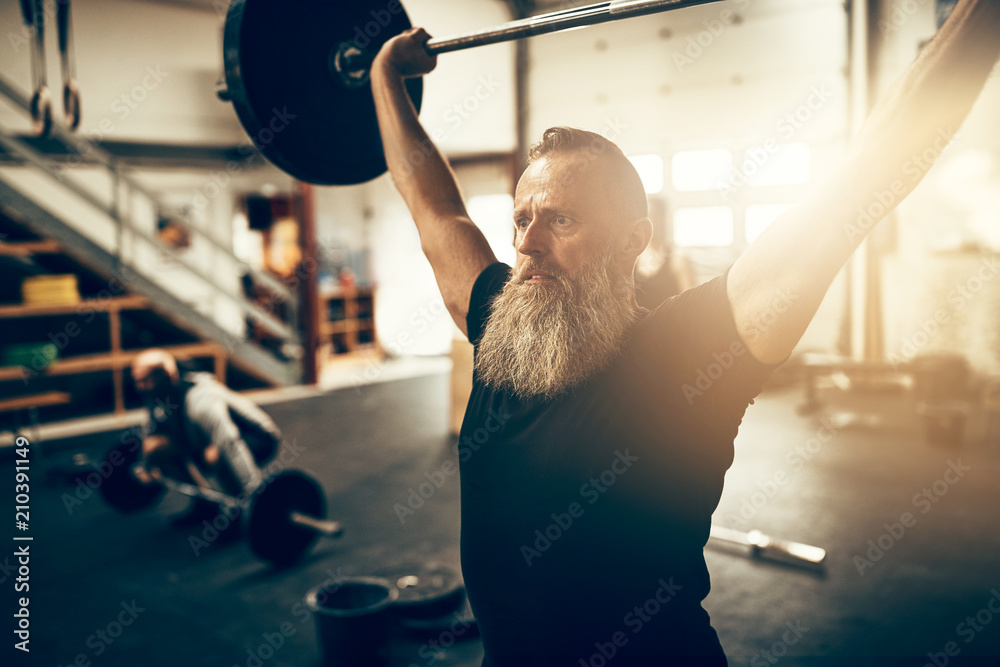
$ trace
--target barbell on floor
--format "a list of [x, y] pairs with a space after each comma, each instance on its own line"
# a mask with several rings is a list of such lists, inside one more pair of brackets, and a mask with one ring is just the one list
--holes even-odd
[[264, 480], [260, 487], [252, 494], [247, 503], [242, 503], [236, 498], [217, 490], [162, 477], [158, 480], [164, 487], [190, 497], [203, 499], [220, 505], [228, 510], [243, 512], [244, 525], [251, 550], [259, 557], [277, 565], [287, 565], [297, 560], [321, 537], [336, 538], [343, 534], [341, 523], [325, 519], [326, 503], [322, 490], [316, 481], [300, 471], [288, 470], [276, 474]]
[[287, 470], [268, 477], [245, 502], [215, 489], [202, 487], [161, 476], [152, 483], [143, 483], [137, 448], [121, 445], [110, 450], [102, 467], [110, 471], [100, 486], [101, 495], [108, 504], [123, 512], [131, 512], [151, 507], [160, 500], [167, 489], [195, 498], [204, 499], [236, 512], [226, 512], [232, 519], [241, 516], [251, 551], [262, 559], [278, 565], [286, 565], [298, 560], [321, 536], [338, 537], [344, 532], [340, 523], [326, 519], [326, 499], [321, 487], [313, 478], [300, 471]]
[[[383, 43], [412, 26], [399, 0], [353, 0], [349, 2], [306, 0], [290, 4], [280, 0], [232, 0], [226, 20], [223, 45], [226, 88], [218, 93], [221, 98], [232, 102], [240, 120], [256, 146], [271, 162], [299, 180], [322, 185], [347, 185], [369, 181], [387, 171], [368, 76], [368, 68]], [[719, 1], [715, 0], [611, 0], [582, 7], [552, 12], [461, 35], [431, 40], [426, 45], [429, 53], [438, 54]], [[419, 112], [422, 98], [422, 79], [414, 78], [406, 81], [407, 92]]]

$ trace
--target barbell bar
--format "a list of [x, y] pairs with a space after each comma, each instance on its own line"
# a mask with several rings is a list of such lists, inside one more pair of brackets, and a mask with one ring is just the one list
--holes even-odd
[[[325, 519], [326, 503], [321, 489], [316, 481], [299, 471], [288, 470], [267, 478], [251, 496], [248, 503], [241, 503], [237, 498], [217, 490], [161, 476], [156, 480], [164, 487], [190, 497], [203, 499], [243, 513], [250, 548], [258, 557], [278, 565], [293, 563], [316, 542], [319, 536], [334, 538], [342, 536], [343, 528], [339, 522]], [[131, 467], [131, 474], [138, 479], [144, 474], [141, 464]]]
[[[428, 53], [434, 55], [578, 28], [713, 2], [721, 0], [613, 0], [576, 8], [552, 12], [505, 23], [499, 26], [470, 32], [450, 37], [430, 39], [425, 46]], [[344, 70], [361, 70], [369, 68], [375, 55], [369, 50], [343, 57], [342, 62]]]
[[[275, 165], [301, 181], [322, 185], [343, 185], [363, 183], [387, 171], [367, 72], [381, 45], [412, 25], [398, 0], [302, 0], [293, 4], [278, 0], [232, 0], [226, 20], [223, 44], [226, 89], [219, 91], [219, 98], [232, 102], [236, 113], [255, 146]], [[613, 0], [549, 13], [455, 36], [428, 40], [427, 51], [433, 55], [710, 3], [720, 0]], [[407, 92], [419, 112], [422, 96], [422, 79], [414, 78], [406, 80]]]

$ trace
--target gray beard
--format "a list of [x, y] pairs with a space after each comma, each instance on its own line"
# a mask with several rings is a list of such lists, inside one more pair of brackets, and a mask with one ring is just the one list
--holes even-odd
[[[491, 304], [491, 312], [476, 352], [475, 369], [482, 381], [495, 390], [506, 391], [522, 398], [541, 397], [551, 399], [582, 383], [607, 366], [621, 354], [628, 331], [638, 315], [632, 309], [631, 285], [622, 274], [610, 252], [604, 252], [577, 279], [571, 279], [562, 270], [529, 260], [507, 283]], [[523, 278], [529, 270], [545, 271], [556, 279], [540, 285], [524, 284]]]

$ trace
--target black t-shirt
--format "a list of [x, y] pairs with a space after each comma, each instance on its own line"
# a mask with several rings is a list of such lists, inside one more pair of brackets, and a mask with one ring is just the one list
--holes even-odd
[[[727, 664], [702, 602], [711, 587], [702, 551], [733, 455], [733, 442], [745, 410], [774, 367], [758, 363], [739, 341], [725, 289], [725, 275], [670, 299], [635, 323], [621, 358], [587, 382], [555, 400], [523, 399], [487, 388], [476, 374], [458, 445], [462, 488], [462, 565], [470, 600], [480, 623], [488, 663], [492, 665], [525, 665], [529, 656], [544, 664], [590, 664], [594, 655], [616, 664], [671, 664], [663, 660], [628, 660], [637, 656], [715, 656], [715, 662], [684, 660], [676, 664]], [[478, 344], [492, 300], [509, 278], [510, 267], [498, 263], [485, 268], [473, 287], [467, 324], [469, 339]]]

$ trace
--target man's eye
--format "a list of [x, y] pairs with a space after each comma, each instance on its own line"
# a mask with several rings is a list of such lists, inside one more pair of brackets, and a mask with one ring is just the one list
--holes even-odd
[[557, 216], [555, 219], [555, 225], [567, 225], [572, 221], [568, 217], [564, 216]]
[[526, 218], [522, 218], [515, 220], [515, 227], [522, 228], [527, 227], [530, 222], [530, 220]]

